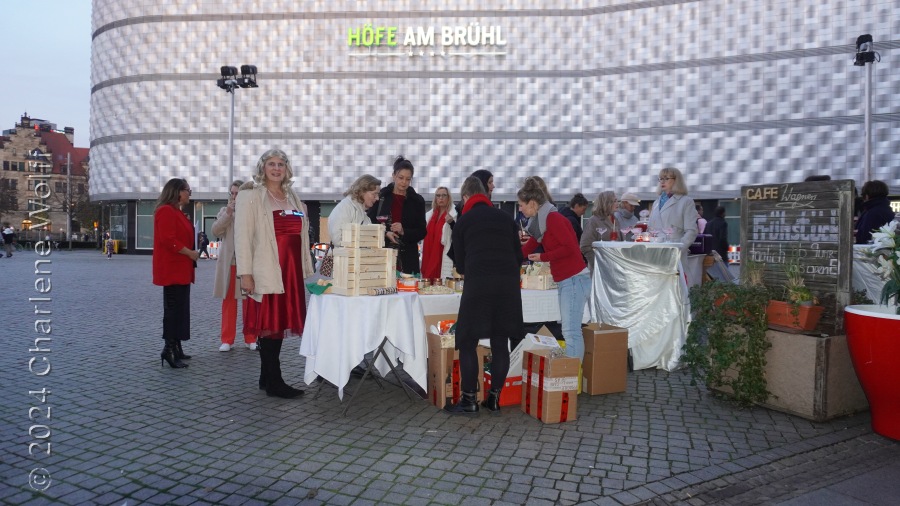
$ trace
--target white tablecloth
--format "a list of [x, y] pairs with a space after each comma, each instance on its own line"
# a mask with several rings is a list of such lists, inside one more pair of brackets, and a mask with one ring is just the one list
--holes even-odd
[[[377, 349], [385, 337], [389, 340], [384, 349], [393, 362], [402, 361], [404, 370], [424, 391], [427, 383], [427, 346], [422, 305], [417, 293], [400, 293], [386, 296], [367, 296], [351, 297], [329, 294], [312, 296], [307, 311], [307, 316], [299, 354], [307, 358], [304, 379], [310, 385], [318, 375], [338, 387], [338, 395], [342, 398], [343, 388], [348, 382], [351, 370], [360, 363], [366, 354]], [[374, 364], [384, 377], [390, 372], [390, 368], [381, 357]]]
[[629, 329], [629, 346], [632, 352], [635, 369], [658, 368], [671, 371], [678, 367], [690, 317], [690, 308], [685, 277], [681, 273], [681, 251], [679, 246], [662, 243], [594, 242], [595, 268], [593, 275], [592, 305], [600, 322]]
[[[557, 289], [551, 290], [521, 290], [522, 297], [523, 317], [524, 323], [537, 322], [560, 321], [560, 314]], [[420, 295], [421, 301], [425, 315], [458, 314], [461, 294], [460, 293], [441, 295]], [[590, 312], [586, 306], [583, 322], [590, 322]]]

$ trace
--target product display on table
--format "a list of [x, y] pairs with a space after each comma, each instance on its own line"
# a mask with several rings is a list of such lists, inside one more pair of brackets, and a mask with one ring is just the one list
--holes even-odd
[[557, 290], [557, 283], [553, 281], [550, 269], [550, 262], [536, 262], [522, 268], [521, 283], [521, 288], [525, 289], [542, 290]]
[[346, 246], [333, 249], [332, 293], [351, 296], [367, 295], [370, 288], [391, 288], [395, 286], [394, 276], [397, 251], [389, 248], [384, 248], [383, 228], [379, 225], [364, 225], [348, 223], [341, 226], [342, 242]]

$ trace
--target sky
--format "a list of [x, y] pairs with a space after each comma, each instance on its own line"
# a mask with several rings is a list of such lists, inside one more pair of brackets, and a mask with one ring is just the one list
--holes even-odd
[[71, 127], [75, 128], [75, 147], [89, 147], [91, 24], [91, 0], [1, 0], [0, 5], [0, 45], [3, 49], [2, 56], [3, 69], [0, 81], [0, 130], [12, 129], [26, 111], [30, 117], [43, 119], [56, 124], [58, 128]]

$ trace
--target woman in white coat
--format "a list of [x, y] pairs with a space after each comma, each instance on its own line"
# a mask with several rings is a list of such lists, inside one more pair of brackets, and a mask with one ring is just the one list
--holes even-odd
[[[242, 301], [243, 314], [246, 318], [247, 308], [247, 300], [241, 293], [239, 285], [236, 280], [235, 245], [234, 233], [235, 203], [239, 191], [244, 182], [236, 179], [230, 186], [228, 204], [219, 210], [216, 221], [212, 224], [212, 233], [219, 240], [219, 244], [214, 289], [214, 297], [222, 299], [222, 311], [220, 336], [221, 342], [219, 351], [226, 352], [231, 350], [235, 342], [238, 299]], [[244, 334], [244, 342], [246, 347], [252, 350], [256, 350], [256, 337], [251, 334]]]
[[371, 224], [371, 220], [366, 213], [378, 200], [381, 181], [367, 173], [358, 178], [344, 194], [345, 198], [340, 201], [332, 211], [328, 219], [328, 231], [333, 247], [343, 247], [341, 228], [345, 223], [356, 224]]
[[237, 198], [235, 227], [236, 269], [242, 292], [251, 298], [244, 322], [244, 332], [256, 335], [261, 361], [260, 388], [266, 390], [267, 395], [288, 398], [299, 397], [303, 392], [286, 384], [282, 378], [279, 358], [285, 334], [301, 335], [305, 324], [306, 308], [304, 278], [313, 274], [309, 240], [309, 221], [306, 207], [291, 188], [293, 175], [288, 157], [282, 150], [270, 149], [263, 154], [257, 164], [254, 188], [240, 191]]
[[694, 201], [688, 195], [688, 189], [681, 172], [675, 168], [664, 168], [659, 173], [658, 197], [652, 207], [648, 223], [649, 230], [668, 235], [668, 242], [675, 242], [680, 243], [683, 257], [687, 254], [688, 249], [693, 243], [698, 233], [697, 214]]
[[426, 279], [444, 279], [452, 276], [453, 261], [446, 255], [450, 249], [452, 228], [450, 224], [457, 219], [457, 212], [453, 204], [452, 195], [448, 188], [442, 186], [436, 189], [431, 210], [426, 213], [425, 217], [427, 233], [422, 245], [422, 277]]

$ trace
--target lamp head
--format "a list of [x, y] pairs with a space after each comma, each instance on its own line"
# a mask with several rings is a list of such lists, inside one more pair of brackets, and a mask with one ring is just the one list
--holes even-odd
[[241, 76], [238, 80], [239, 86], [243, 88], [254, 88], [258, 87], [256, 81], [257, 67], [254, 65], [245, 65], [247, 64], [241, 66]]

